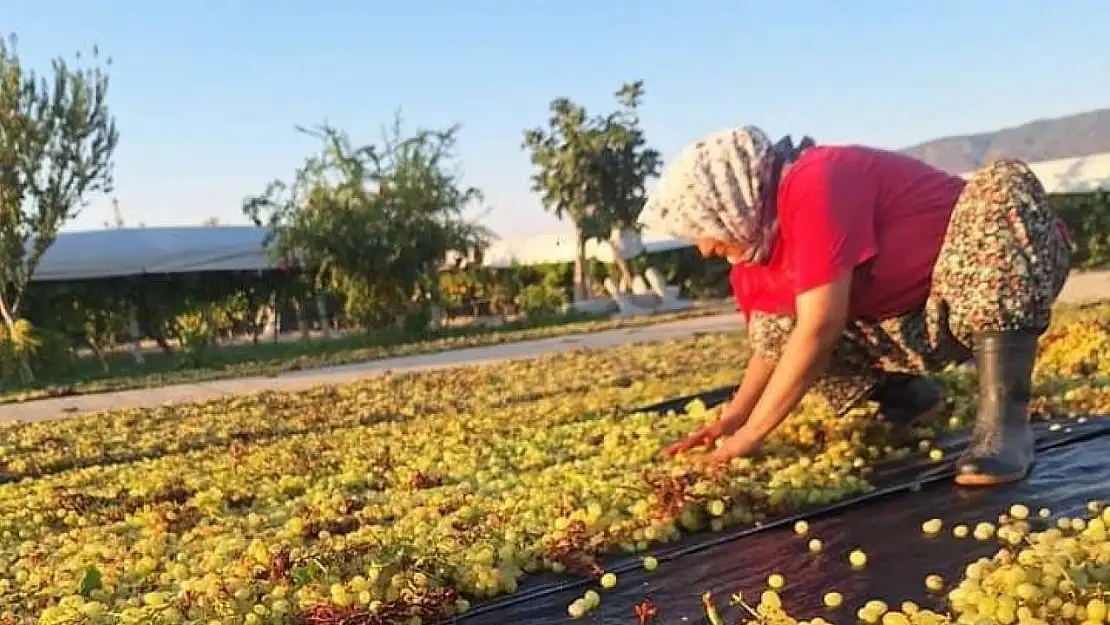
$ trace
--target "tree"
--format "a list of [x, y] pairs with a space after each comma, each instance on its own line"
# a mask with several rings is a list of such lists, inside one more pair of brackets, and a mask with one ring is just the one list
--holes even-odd
[[597, 169], [593, 178], [599, 182], [593, 202], [597, 207], [595, 214], [597, 230], [604, 234], [608, 232], [613, 250], [614, 260], [626, 285], [631, 285], [632, 277], [627, 260], [624, 256], [625, 250], [612, 238], [619, 234], [632, 233], [638, 236], [643, 231], [639, 219], [646, 201], [646, 186], [649, 179], [658, 177], [662, 166], [661, 152], [649, 147], [640, 124], [639, 110], [644, 94], [643, 80], [622, 85], [615, 94], [621, 107], [600, 122], [600, 131], [604, 138], [594, 164]]
[[103, 221], [103, 225], [105, 229], [122, 229], [126, 227], [125, 221], [123, 217], [121, 206], [118, 198], [112, 198], [112, 219]]
[[[645, 202], [647, 180], [658, 175], [662, 162], [659, 152], [648, 147], [639, 119], [639, 108], [644, 94], [643, 81], [623, 84], [616, 94], [620, 109], [606, 116], [590, 117], [584, 108], [564, 98], [553, 100], [547, 129], [535, 128], [525, 132], [523, 147], [531, 152], [531, 161], [536, 170], [532, 176], [533, 190], [539, 192], [545, 207], [560, 219], [569, 219], [576, 228], [576, 252], [574, 279], [576, 300], [587, 297], [585, 246], [590, 239], [609, 240], [614, 231], [640, 232], [639, 217]], [[628, 285], [631, 281], [631, 273], [619, 245], [613, 243], [614, 261]]]
[[321, 141], [323, 150], [305, 160], [290, 183], [275, 180], [261, 195], [246, 199], [243, 212], [257, 224], [270, 228], [268, 243], [278, 257], [302, 266], [313, 289], [334, 289], [345, 296], [348, 312], [368, 325], [377, 325], [424, 306], [436, 292], [436, 274], [449, 251], [460, 251], [488, 245], [490, 231], [464, 217], [464, 210], [482, 198], [479, 190], [463, 185], [452, 167], [458, 126], [443, 130], [420, 130], [411, 136], [403, 135], [399, 117], [380, 145], [354, 145], [346, 134], [326, 125], [313, 129], [297, 129]]
[[[91, 68], [72, 67], [59, 57], [52, 62], [52, 77], [45, 77], [24, 66], [17, 52], [15, 36], [0, 41], [0, 314], [10, 336], [15, 336], [25, 291], [44, 253], [53, 244], [61, 227], [80, 212], [91, 194], [111, 191], [113, 155], [118, 139], [115, 121], [107, 108], [108, 71], [96, 64], [100, 53], [94, 48]], [[20, 371], [29, 382], [33, 375], [25, 359]]]
[[522, 147], [530, 151], [530, 158], [535, 170], [532, 179], [532, 189], [540, 194], [544, 207], [561, 220], [569, 219], [575, 228], [574, 298], [578, 301], [588, 298], [585, 250], [587, 241], [596, 234], [595, 223], [591, 221], [594, 192], [598, 184], [593, 177], [596, 171], [591, 165], [598, 151], [600, 137], [585, 109], [565, 98], [552, 100], [547, 129], [535, 128], [525, 131]]

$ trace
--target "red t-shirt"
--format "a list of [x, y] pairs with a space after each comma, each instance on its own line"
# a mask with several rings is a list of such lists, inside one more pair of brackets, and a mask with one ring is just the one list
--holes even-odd
[[913, 158], [893, 152], [859, 146], [824, 146], [809, 149], [783, 176], [778, 195], [779, 237], [765, 266], [734, 266], [730, 278], [739, 307], [745, 313], [793, 314], [797, 295], [832, 282], [850, 271], [854, 273], [850, 309], [851, 319], [879, 320], [898, 316], [923, 305], [928, 296], [933, 268], [946, 233], [949, 219], [966, 181]]

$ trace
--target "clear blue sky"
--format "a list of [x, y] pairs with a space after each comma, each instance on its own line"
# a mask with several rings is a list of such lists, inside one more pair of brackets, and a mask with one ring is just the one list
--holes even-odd
[[[463, 124], [460, 147], [467, 181], [484, 189], [491, 210], [486, 222], [504, 235], [547, 231], [558, 227], [529, 190], [530, 165], [520, 145], [522, 129], [544, 122], [549, 100], [563, 95], [597, 110], [612, 105], [611, 93], [626, 79], [646, 80], [645, 121], [650, 138], [667, 157], [704, 133], [733, 124], [756, 123], [772, 134], [809, 133], [822, 142], [856, 142], [895, 148], [946, 134], [974, 132], [1110, 105], [1110, 2], [1099, 0], [780, 1], [672, 0], [466, 0], [170, 1], [3, 0], [0, 30], [18, 33], [24, 59], [43, 69], [50, 58], [98, 45], [114, 59], [111, 100], [122, 134], [117, 156], [117, 192], [126, 220], [151, 225], [198, 224], [211, 215], [226, 223], [243, 223], [239, 202], [274, 177], [285, 177], [315, 145], [292, 129], [328, 120], [358, 138], [373, 139], [399, 106], [411, 125]], [[71, 227], [96, 228], [111, 214], [108, 201], [91, 205]]]

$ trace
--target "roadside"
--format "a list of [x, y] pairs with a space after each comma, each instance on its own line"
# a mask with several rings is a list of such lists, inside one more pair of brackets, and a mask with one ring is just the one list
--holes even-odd
[[377, 359], [367, 362], [271, 376], [250, 377], [49, 399], [0, 406], [0, 423], [57, 419], [79, 414], [115, 409], [153, 407], [169, 402], [203, 401], [229, 395], [246, 394], [269, 390], [291, 391], [323, 385], [338, 385], [377, 375], [427, 370], [440, 370], [530, 358], [577, 349], [598, 349], [636, 342], [655, 342], [681, 338], [701, 333], [736, 331], [741, 328], [737, 314], [726, 313], [683, 320], [582, 334], [407, 356]]
[[698, 302], [693, 309], [636, 317], [567, 318], [547, 323], [518, 324], [499, 327], [453, 328], [421, 340], [398, 334], [361, 334], [304, 341], [262, 342], [256, 345], [230, 345], [211, 349], [200, 367], [181, 367], [179, 354], [148, 353], [145, 364], [138, 366], [127, 352], [115, 355], [108, 371], [103, 371], [94, 360], [86, 359], [79, 363], [81, 369], [64, 378], [43, 377], [31, 388], [9, 388], [0, 390], [0, 406], [46, 399], [127, 390], [152, 388], [255, 376], [272, 376], [290, 372], [319, 369], [370, 361], [378, 359], [441, 352], [521, 341], [568, 336], [600, 331], [640, 327], [715, 314], [732, 309], [731, 302]]
[[1092, 272], [1075, 272], [1070, 276], [1061, 293], [1060, 302], [1074, 304], [1110, 298], [1110, 271], [1094, 271]]
[[[0, 423], [56, 419], [78, 414], [115, 409], [151, 407], [170, 402], [202, 401], [228, 395], [253, 393], [268, 390], [295, 390], [330, 384], [342, 384], [375, 375], [425, 370], [445, 369], [529, 358], [576, 349], [599, 349], [628, 343], [660, 341], [685, 337], [699, 333], [739, 330], [739, 320], [732, 310], [731, 301], [705, 306], [696, 317], [674, 321], [675, 317], [662, 316], [616, 320], [606, 329], [597, 330], [598, 321], [547, 328], [562, 332], [546, 338], [532, 340], [501, 337], [492, 344], [459, 347], [445, 351], [427, 351], [304, 370], [290, 370], [258, 375], [206, 380], [100, 393], [40, 399], [33, 401], [0, 405]], [[1074, 273], [1064, 288], [1060, 298], [1061, 303], [1074, 304], [1110, 298], [1110, 272]]]

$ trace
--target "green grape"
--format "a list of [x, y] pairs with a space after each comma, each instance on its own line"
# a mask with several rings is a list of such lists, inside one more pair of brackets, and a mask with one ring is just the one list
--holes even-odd
[[926, 535], [933, 536], [939, 534], [943, 526], [943, 522], [939, 519], [934, 519], [926, 520], [922, 525], [922, 530]]

